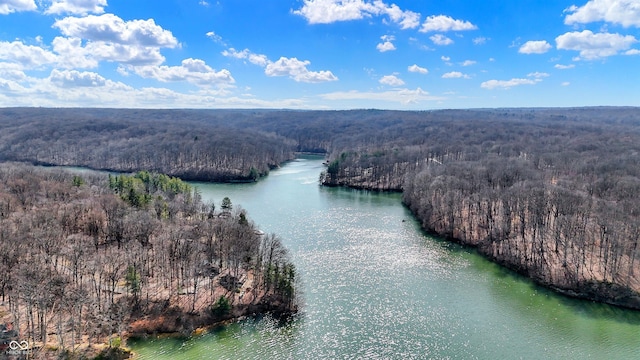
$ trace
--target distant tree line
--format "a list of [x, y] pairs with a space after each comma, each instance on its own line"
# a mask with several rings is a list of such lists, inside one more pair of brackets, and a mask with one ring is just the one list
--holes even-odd
[[155, 171], [188, 180], [219, 181], [255, 181], [283, 162], [293, 158], [295, 147], [294, 142], [274, 134], [251, 129], [231, 128], [222, 124], [214, 124], [182, 118], [179, 112], [168, 118], [162, 115], [131, 110], [27, 109], [1, 109], [0, 114], [0, 160], [28, 162], [45, 165], [69, 165], [116, 171], [130, 172], [141, 170]]
[[[296, 310], [296, 272], [279, 238], [274, 234], [263, 235], [248, 218], [246, 212], [226, 198], [218, 211], [212, 203], [203, 203], [196, 189], [176, 178], [149, 172], [126, 175], [75, 174], [54, 169], [6, 163], [0, 168], [0, 304], [0, 323], [10, 323], [21, 332], [21, 339], [39, 347], [59, 350], [62, 355], [85, 346], [111, 340], [135, 330], [135, 325], [144, 331], [191, 331], [196, 327], [245, 314], [270, 311], [288, 313]], [[172, 314], [173, 318], [160, 325], [159, 320]]]

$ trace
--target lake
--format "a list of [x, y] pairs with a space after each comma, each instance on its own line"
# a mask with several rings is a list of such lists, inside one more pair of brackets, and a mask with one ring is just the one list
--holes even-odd
[[214, 200], [218, 209], [222, 199], [228, 195], [235, 207], [247, 209], [250, 218], [265, 232], [278, 234], [289, 250], [298, 271], [303, 304], [299, 316], [282, 324], [267, 317], [242, 321], [196, 337], [148, 339], [129, 343], [139, 359], [503, 359], [623, 359], [640, 358], [640, 312], [560, 296], [490, 262], [469, 249], [426, 235], [407, 209], [401, 203], [401, 195], [318, 186], [318, 177], [323, 168], [321, 157], [305, 156], [282, 166], [257, 183], [243, 184], [191, 183], [200, 189], [204, 201]]

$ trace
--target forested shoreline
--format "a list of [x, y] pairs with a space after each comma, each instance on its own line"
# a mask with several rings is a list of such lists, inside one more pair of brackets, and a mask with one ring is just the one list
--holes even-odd
[[579, 109], [533, 109], [450, 111], [440, 119], [395, 127], [396, 134], [375, 137], [332, 148], [323, 182], [328, 185], [341, 185], [367, 189], [403, 191], [403, 201], [417, 217], [425, 230], [455, 241], [476, 247], [481, 254], [542, 284], [565, 294], [640, 310], [640, 258], [638, 251], [640, 198], [640, 110], [632, 108], [583, 108]]
[[403, 200], [427, 231], [475, 247], [486, 257], [563, 293], [640, 310], [640, 261], [637, 249], [640, 203], [640, 109], [629, 107], [596, 107], [588, 108], [439, 110], [410, 112], [371, 110], [333, 111], [242, 110], [129, 110], [103, 109], [0, 109], [0, 160], [8, 160], [120, 170], [152, 170], [187, 179], [215, 181], [254, 181], [299, 151], [326, 154], [328, 167], [321, 180], [323, 185], [403, 192]]
[[38, 358], [73, 358], [85, 356], [127, 356], [119, 347], [129, 336], [173, 332], [189, 335], [195, 329], [254, 314], [274, 313], [278, 316], [296, 313], [295, 268], [279, 238], [273, 234], [263, 234], [250, 220], [247, 213], [227, 197], [218, 204], [203, 203], [197, 190], [179, 179], [145, 171], [132, 175], [82, 174], [21, 164], [3, 163], [0, 169], [0, 322], [8, 331], [3, 333], [0, 345], [4, 347], [12, 340], [27, 341], [32, 354]]

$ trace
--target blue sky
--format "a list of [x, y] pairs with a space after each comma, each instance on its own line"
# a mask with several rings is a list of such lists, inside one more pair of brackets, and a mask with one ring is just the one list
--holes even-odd
[[59, 0], [0, 0], [0, 106], [171, 108], [254, 108], [343, 109], [366, 108], [413, 110], [449, 108], [625, 105], [640, 106], [640, 0], [570, 0], [566, 1], [504, 0], [396, 1], [372, 0]]

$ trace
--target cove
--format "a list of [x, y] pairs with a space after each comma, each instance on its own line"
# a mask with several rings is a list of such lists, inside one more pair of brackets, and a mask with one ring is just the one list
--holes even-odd
[[471, 250], [424, 234], [408, 210], [402, 206], [400, 195], [318, 186], [318, 177], [323, 168], [321, 157], [303, 156], [274, 171], [260, 182], [247, 184], [225, 184], [193, 183], [200, 191], [204, 200], [213, 200], [218, 208], [223, 197], [228, 196], [235, 207], [241, 206], [264, 232], [278, 234], [290, 252], [301, 279], [302, 309], [297, 317], [283, 324], [268, 317], [247, 320], [220, 328], [206, 334], [183, 339], [159, 338], [132, 341], [128, 344], [140, 359], [497, 359], [572, 359], [591, 358], [624, 359], [637, 358], [640, 353], [640, 312], [560, 296], [488, 261]]

